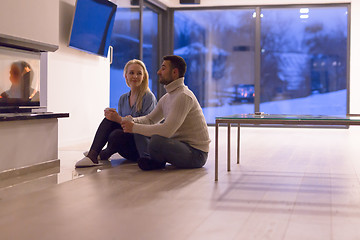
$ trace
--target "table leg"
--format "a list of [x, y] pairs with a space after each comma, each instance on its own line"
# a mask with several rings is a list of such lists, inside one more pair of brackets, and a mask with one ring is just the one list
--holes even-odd
[[218, 131], [219, 125], [217, 122], [215, 125], [215, 181], [218, 181]]
[[228, 123], [228, 147], [227, 151], [228, 149], [227, 164], [227, 171], [228, 171], [232, 170], [230, 168], [230, 159], [231, 151], [230, 153], [231, 147], [230, 149], [231, 143], [231, 125], [232, 124]]
[[240, 123], [238, 123], [238, 127], [237, 140], [237, 164], [241, 163], [240, 162]]

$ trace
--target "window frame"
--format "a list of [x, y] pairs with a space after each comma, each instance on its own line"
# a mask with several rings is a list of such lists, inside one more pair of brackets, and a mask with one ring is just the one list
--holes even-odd
[[[260, 14], [263, 9], [282, 8], [282, 9], [291, 8], [301, 8], [342, 7], [346, 7], [348, 12], [347, 17], [347, 58], [346, 62], [347, 66], [346, 73], [346, 90], [347, 94], [346, 103], [346, 114], [349, 114], [350, 108], [350, 65], [351, 33], [351, 3], [326, 3], [324, 4], [287, 4], [283, 5], [279, 4], [275, 5], [258, 5], [238, 6], [204, 7], [192, 7], [170, 8], [168, 10], [169, 20], [171, 20], [171, 25], [168, 29], [171, 33], [168, 37], [170, 44], [168, 47], [171, 52], [175, 51], [174, 50], [174, 15], [175, 11], [189, 11], [193, 10], [197, 11], [206, 10], [240, 10], [245, 9], [247, 10], [252, 9], [256, 12], [255, 33], [255, 48], [254, 77], [255, 75], [254, 84], [255, 89], [254, 108], [254, 112], [259, 112], [260, 108], [261, 70], [261, 19]], [[208, 123], [208, 126], [214, 126], [214, 123]]]

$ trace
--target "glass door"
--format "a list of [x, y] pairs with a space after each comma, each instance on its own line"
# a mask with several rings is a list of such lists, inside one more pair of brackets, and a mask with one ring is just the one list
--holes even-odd
[[149, 73], [149, 87], [153, 93], [157, 96], [158, 87], [157, 76], [157, 72], [159, 65], [159, 49], [158, 45], [159, 39], [159, 27], [158, 27], [161, 10], [158, 9], [145, 2], [143, 7], [138, 6], [142, 1], [137, 2], [135, 1], [125, 0], [127, 1], [119, 1], [114, 24], [111, 40], [111, 45], [113, 48], [113, 61], [110, 68], [110, 107], [117, 109], [119, 97], [130, 90], [125, 81], [124, 74], [124, 67], [127, 62], [132, 59], [141, 59], [145, 64]]
[[122, 4], [118, 6], [116, 13], [110, 45], [113, 47], [113, 61], [110, 67], [110, 107], [117, 109], [120, 96], [130, 90], [125, 81], [124, 75], [124, 67], [127, 62], [132, 59], [139, 59], [140, 55], [140, 43], [139, 39], [140, 33], [139, 29], [140, 23], [140, 9], [138, 5], [132, 5], [130, 0], [126, 1], [121, 1]]

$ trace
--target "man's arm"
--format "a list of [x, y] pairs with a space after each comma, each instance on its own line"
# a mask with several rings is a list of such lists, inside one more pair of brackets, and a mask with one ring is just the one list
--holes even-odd
[[162, 102], [163, 102], [162, 98], [161, 98], [156, 106], [153, 111], [152, 111], [148, 114], [144, 116], [133, 118], [131, 119], [136, 123], [145, 124], [149, 125], [150, 124], [154, 124], [159, 122], [163, 119]]
[[140, 124], [136, 121], [132, 128], [132, 132], [140, 134], [147, 136], [158, 135], [166, 137], [171, 137], [183, 123], [190, 110], [192, 106], [192, 101], [191, 97], [185, 94], [182, 94], [176, 98], [172, 106], [171, 113], [167, 117], [163, 123], [159, 124], [148, 125]]
[[122, 119], [121, 125], [124, 131], [125, 132], [132, 133], [133, 131], [134, 122], [135, 122], [142, 125], [149, 125], [154, 124], [158, 122], [163, 119], [162, 104], [162, 98], [156, 106], [154, 110], [152, 112], [145, 116], [134, 118], [133, 117], [129, 115], [123, 118]]

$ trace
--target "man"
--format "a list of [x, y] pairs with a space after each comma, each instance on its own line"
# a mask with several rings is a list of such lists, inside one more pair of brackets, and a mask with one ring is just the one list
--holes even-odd
[[209, 146], [210, 141], [206, 122], [201, 108], [193, 92], [184, 85], [184, 77], [186, 70], [186, 63], [182, 57], [171, 55], [163, 57], [163, 62], [161, 67], [157, 73], [159, 77], [159, 82], [164, 85], [167, 93], [160, 99], [155, 109], [149, 114], [142, 117], [134, 118], [127, 116], [120, 121], [124, 132], [135, 133], [134, 137], [139, 154], [138, 165], [143, 170], [147, 170], [160, 169], [165, 167], [166, 162], [180, 168], [200, 168], [205, 164], [208, 156]]

